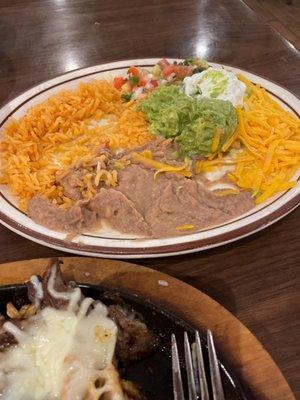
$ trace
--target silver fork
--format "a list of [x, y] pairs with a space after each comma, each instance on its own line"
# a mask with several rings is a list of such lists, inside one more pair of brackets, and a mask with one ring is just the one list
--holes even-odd
[[[195, 341], [191, 347], [187, 332], [184, 332], [184, 347], [186, 371], [188, 383], [189, 400], [195, 400], [199, 399], [204, 400], [210, 400], [204, 363], [201, 342], [198, 331], [195, 332]], [[212, 388], [213, 400], [225, 400], [223, 388], [212, 334], [209, 329], [207, 332], [207, 341], [209, 360], [210, 379]], [[174, 395], [174, 400], [185, 400], [183, 388], [180, 364], [179, 362], [178, 349], [175, 335], [173, 333], [171, 337], [172, 359], [173, 391]]]

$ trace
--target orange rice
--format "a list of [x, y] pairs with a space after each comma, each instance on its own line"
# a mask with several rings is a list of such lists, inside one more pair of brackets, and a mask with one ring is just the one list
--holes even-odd
[[73, 91], [65, 91], [53, 96], [41, 104], [31, 108], [21, 120], [14, 120], [9, 122], [2, 132], [3, 139], [0, 144], [1, 157], [0, 178], [0, 183], [8, 186], [12, 194], [16, 196], [22, 209], [26, 211], [28, 202], [34, 195], [41, 194], [51, 199], [56, 203], [69, 205], [71, 201], [63, 196], [63, 189], [55, 183], [56, 175], [58, 171], [66, 169], [79, 159], [88, 155], [95, 154], [99, 146], [106, 145], [113, 150], [129, 148], [144, 144], [153, 137], [148, 130], [148, 124], [142, 112], [137, 110], [134, 102], [124, 103], [120, 97], [120, 93], [108, 81], [101, 80], [88, 83], [82, 83]]

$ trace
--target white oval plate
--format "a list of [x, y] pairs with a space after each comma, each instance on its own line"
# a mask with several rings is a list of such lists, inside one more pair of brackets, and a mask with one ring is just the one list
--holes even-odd
[[[168, 256], [195, 252], [222, 245], [247, 236], [272, 224], [286, 215], [299, 205], [300, 199], [300, 186], [299, 183], [296, 187], [278, 195], [234, 220], [230, 221], [223, 225], [191, 234], [161, 239], [141, 239], [131, 238], [112, 232], [97, 236], [81, 234], [71, 241], [65, 240], [66, 235], [46, 228], [37, 224], [18, 209], [16, 202], [5, 187], [1, 187], [0, 194], [0, 222], [8, 228], [24, 237], [46, 246], [72, 253], [99, 257], [103, 256], [113, 258], [142, 258]], [[149, 67], [155, 64], [159, 59], [154, 58], [122, 61], [99, 65], [74, 71], [45, 82], [25, 92], [4, 106], [0, 111], [0, 129], [11, 118], [19, 118], [24, 115], [29, 108], [39, 103], [63, 89], [74, 89], [79, 81], [87, 82], [94, 79], [107, 78], [124, 73], [130, 65]], [[253, 82], [262, 85], [285, 108], [299, 116], [300, 112], [300, 101], [296, 96], [280, 86], [259, 76], [240, 69], [229, 66], [224, 66], [229, 70], [242, 73]], [[294, 179], [299, 179], [300, 171], [299, 169]]]

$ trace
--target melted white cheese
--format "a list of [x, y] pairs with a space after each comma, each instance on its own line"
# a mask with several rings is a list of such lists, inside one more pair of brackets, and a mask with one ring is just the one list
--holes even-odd
[[211, 191], [227, 189], [235, 189], [237, 188], [234, 184], [222, 182], [217, 182], [209, 186], [209, 190]]
[[210, 181], [212, 182], [220, 180], [223, 177], [229, 172], [231, 172], [234, 170], [234, 166], [230, 165], [223, 165], [225, 166], [218, 167], [211, 171], [208, 171], [204, 173], [205, 178]]
[[57, 299], [61, 299], [69, 302], [68, 305], [68, 309], [72, 311], [76, 311], [78, 307], [78, 303], [81, 297], [81, 291], [78, 287], [73, 290], [74, 291], [66, 292], [59, 292], [55, 290], [54, 285], [57, 271], [57, 267], [53, 267], [51, 272], [47, 287], [48, 291], [53, 298]]
[[40, 305], [41, 300], [42, 300], [44, 295], [43, 291], [42, 284], [38, 278], [38, 277], [34, 275], [30, 278], [30, 282], [31, 282], [34, 288], [35, 292], [35, 306], [38, 308]]
[[8, 350], [0, 355], [0, 364], [1, 400], [82, 400], [88, 390], [88, 386], [96, 371], [104, 369], [111, 364], [115, 348], [117, 328], [113, 321], [107, 317], [106, 307], [100, 303], [87, 316], [86, 313], [93, 299], [86, 298], [81, 304], [78, 314], [71, 310], [58, 310], [51, 308], [46, 308], [33, 317], [29, 319], [24, 332], [10, 322], [4, 323], [4, 328], [15, 336], [18, 341], [18, 345]]

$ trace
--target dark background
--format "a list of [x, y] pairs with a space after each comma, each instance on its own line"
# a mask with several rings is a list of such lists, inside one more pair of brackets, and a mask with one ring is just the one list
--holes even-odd
[[[0, 0], [0, 105], [37, 83], [75, 69], [114, 60], [147, 57], [181, 57], [200, 56], [212, 61], [235, 65], [262, 75], [283, 85], [298, 95], [300, 91], [300, 57], [294, 46], [273, 30], [256, 14], [240, 0], [147, 0], [105, 0]], [[139, 260], [141, 264], [148, 265], [180, 278], [203, 291], [221, 303], [233, 313], [258, 337], [280, 367], [296, 395], [300, 395], [299, 371], [300, 301], [299, 269], [300, 253], [299, 247], [300, 211], [296, 210], [281, 221], [259, 233], [235, 243], [197, 254], [163, 259]], [[41, 246], [20, 237], [0, 226], [0, 262], [42, 257], [64, 254]]]

